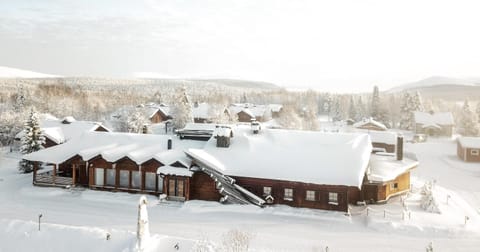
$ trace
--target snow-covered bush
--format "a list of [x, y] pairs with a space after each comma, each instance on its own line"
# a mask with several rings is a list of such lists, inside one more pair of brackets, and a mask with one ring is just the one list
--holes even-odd
[[423, 209], [429, 212], [437, 213], [441, 213], [438, 203], [433, 193], [434, 183], [427, 181], [422, 188], [422, 191], [421, 191], [423, 195], [421, 200], [421, 204], [420, 204]]
[[223, 237], [222, 243], [222, 247], [221, 251], [235, 252], [248, 251], [250, 244], [250, 240], [252, 239], [252, 235], [246, 232], [235, 229], [228, 231]]

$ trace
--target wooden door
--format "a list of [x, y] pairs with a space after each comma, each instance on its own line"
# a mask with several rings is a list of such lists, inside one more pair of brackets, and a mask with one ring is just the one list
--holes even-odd
[[86, 165], [82, 164], [76, 167], [78, 171], [78, 175], [79, 184], [81, 185], [88, 186], [88, 181], [89, 181], [88, 177], [88, 173]]

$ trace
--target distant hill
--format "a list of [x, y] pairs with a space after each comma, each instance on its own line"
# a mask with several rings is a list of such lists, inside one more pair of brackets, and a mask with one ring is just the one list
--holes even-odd
[[420, 92], [423, 97], [435, 98], [449, 100], [462, 100], [466, 98], [477, 100], [480, 96], [480, 78], [454, 78], [438, 76], [433, 76], [419, 81], [405, 84], [395, 87], [387, 91], [387, 93], [397, 93], [406, 91], [409, 92]]
[[52, 78], [61, 77], [59, 76], [54, 75], [39, 73], [31, 71], [13, 68], [0, 66], [0, 78]]

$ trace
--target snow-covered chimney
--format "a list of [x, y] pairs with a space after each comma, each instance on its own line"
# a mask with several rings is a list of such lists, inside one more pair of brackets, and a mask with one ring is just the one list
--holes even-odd
[[214, 137], [215, 137], [217, 141], [216, 145], [217, 147], [228, 148], [230, 144], [230, 140], [233, 135], [232, 133], [232, 129], [228, 127], [222, 127], [218, 125], [217, 125], [214, 132]]
[[167, 149], [170, 150], [172, 149], [172, 140], [170, 137], [167, 141]]
[[403, 160], [403, 136], [399, 135], [398, 137], [397, 135], [397, 141], [396, 152], [397, 160]]
[[251, 128], [253, 132], [253, 134], [258, 134], [261, 129], [260, 123], [258, 121], [254, 120], [252, 120], [251, 123]]

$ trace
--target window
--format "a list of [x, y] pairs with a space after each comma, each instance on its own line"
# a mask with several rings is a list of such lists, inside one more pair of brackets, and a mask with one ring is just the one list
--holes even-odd
[[127, 170], [120, 170], [119, 174], [120, 182], [120, 187], [127, 188], [129, 187], [129, 173], [131, 173]]
[[315, 191], [307, 190], [306, 193], [306, 198], [304, 198], [308, 201], [314, 201], [315, 199]]
[[109, 186], [115, 186], [115, 180], [116, 170], [114, 169], [106, 169], [106, 184]]
[[390, 190], [394, 190], [398, 189], [398, 183], [390, 183]]
[[186, 182], [182, 179], [174, 178], [169, 178], [168, 183], [168, 194], [169, 196], [184, 197], [184, 182]]
[[95, 185], [99, 186], [103, 186], [104, 184], [104, 169], [102, 168], [95, 168]]
[[338, 204], [338, 193], [330, 192], [329, 193], [329, 204], [339, 205]]
[[284, 191], [284, 200], [287, 200], [292, 201], [293, 199], [293, 189], [289, 188], [285, 188]]
[[148, 190], [153, 190], [153, 192], [156, 188], [156, 175], [155, 173], [147, 172], [145, 174], [145, 189]]
[[471, 152], [471, 155], [476, 156], [480, 155], [479, 154], [479, 150], [477, 149], [473, 149], [469, 152]]
[[273, 188], [269, 187], [265, 186], [264, 188], [263, 186], [263, 195], [266, 196], [271, 195], [272, 189]]
[[139, 189], [140, 187], [140, 177], [141, 179], [140, 172], [138, 171], [131, 171], [132, 175], [132, 188], [134, 188]]

